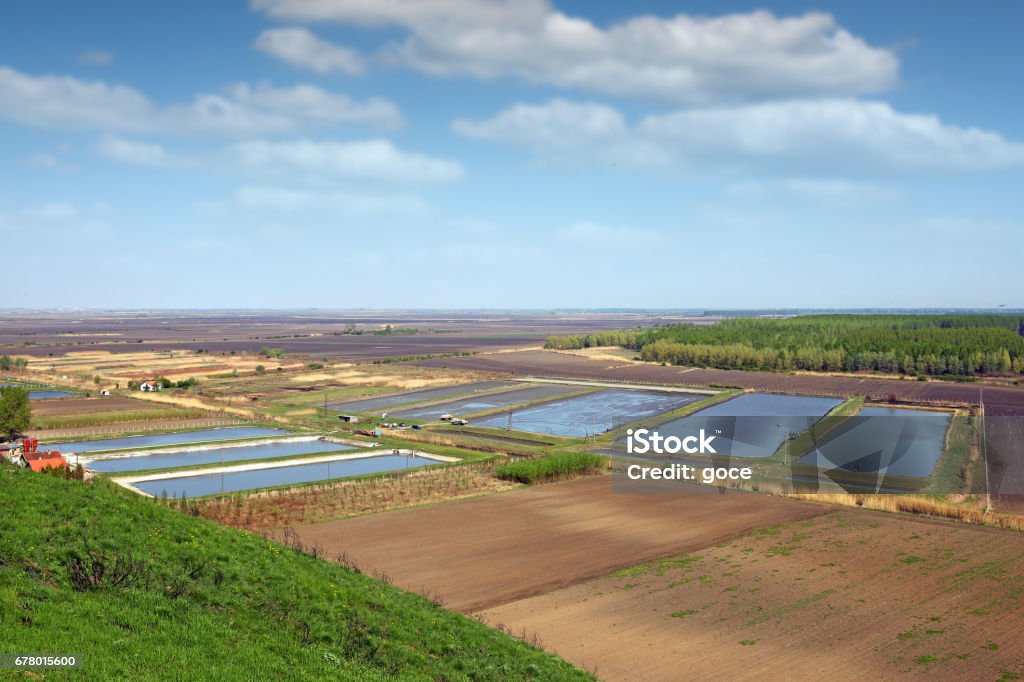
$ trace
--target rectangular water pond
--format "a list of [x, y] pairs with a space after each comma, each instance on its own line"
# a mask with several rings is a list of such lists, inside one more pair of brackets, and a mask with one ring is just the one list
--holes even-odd
[[165, 491], [168, 497], [197, 497], [221, 493], [312, 482], [361, 475], [411, 469], [439, 464], [441, 462], [415, 455], [392, 454], [327, 462], [275, 467], [262, 469], [143, 481], [132, 484], [138, 489], [153, 496], [161, 496]]
[[[511, 429], [559, 436], [578, 437], [602, 433], [623, 424], [659, 414], [708, 397], [700, 394], [623, 389], [606, 389], [583, 395], [558, 400], [511, 411]], [[499, 414], [473, 423], [478, 426], [505, 427], [509, 426], [509, 414]]]
[[52, 444], [53, 448], [65, 453], [80, 453], [120, 449], [138, 449], [159, 446], [203, 442], [287, 435], [289, 431], [281, 429], [262, 427], [244, 427], [226, 427], [183, 432], [149, 435], [140, 435], [90, 441]]
[[832, 398], [767, 394], [745, 394], [724, 402], [714, 405], [693, 414], [658, 426], [655, 430], [663, 437], [674, 436], [681, 438], [698, 435], [701, 429], [714, 438], [711, 444], [718, 455], [745, 457], [764, 457], [772, 455], [786, 439], [807, 429], [843, 401]]
[[435, 419], [446, 413], [451, 413], [456, 415], [467, 414], [489, 410], [576, 392], [584, 389], [584, 387], [552, 384], [542, 384], [507, 391], [454, 400], [430, 406], [397, 411], [393, 415], [400, 418], [423, 419]]
[[356, 448], [351, 446], [329, 441], [311, 440], [262, 443], [254, 445], [236, 445], [220, 447], [184, 450], [161, 451], [133, 456], [127, 455], [94, 460], [86, 464], [89, 469], [105, 473], [113, 473], [184, 467], [216, 463], [266, 459], [352, 450]]
[[942, 452], [951, 415], [945, 413], [895, 408], [869, 407], [861, 410], [859, 414], [843, 422], [818, 443], [817, 448], [797, 461], [827, 469], [840, 469], [853, 472], [882, 472], [893, 475], [925, 477], [931, 474]]
[[57, 390], [37, 390], [29, 392], [29, 397], [31, 400], [55, 398], [68, 397], [72, 397], [76, 395], [75, 393]]
[[464, 384], [427, 389], [398, 394], [332, 404], [327, 407], [344, 412], [372, 412], [392, 407], [398, 405], [435, 400], [442, 400], [446, 398], [506, 387], [514, 386], [516, 382], [500, 381], [482, 381]]
[[[43, 399], [65, 397], [71, 397], [77, 395], [75, 393], [53, 389], [34, 389], [26, 386], [22, 386], [29, 391], [29, 399], [33, 400], [38, 399]], [[13, 383], [0, 382], [0, 387], [17, 386], [21, 386], [21, 384]]]

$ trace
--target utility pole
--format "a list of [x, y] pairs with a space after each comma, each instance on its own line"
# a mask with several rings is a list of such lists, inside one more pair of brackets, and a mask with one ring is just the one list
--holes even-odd
[[508, 408], [507, 419], [507, 430], [510, 431], [511, 429], [511, 406], [510, 404]]
[[987, 440], [985, 430], [984, 389], [981, 386], [979, 399], [980, 407], [980, 422], [979, 426], [981, 431], [982, 447], [982, 457], [984, 465], [985, 475], [986, 499], [986, 512], [991, 512], [992, 510], [989, 477], [989, 464], [987, 454]]

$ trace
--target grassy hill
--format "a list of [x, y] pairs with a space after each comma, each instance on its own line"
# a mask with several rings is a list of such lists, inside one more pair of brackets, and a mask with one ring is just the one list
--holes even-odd
[[[259, 537], [170, 510], [158, 503], [126, 493], [105, 482], [87, 485], [0, 465], [0, 653], [75, 653], [84, 655], [87, 679], [251, 679], [586, 680], [592, 677], [554, 657], [415, 595], [341, 566], [305, 555]], [[82, 671], [46, 672], [46, 679], [81, 679]], [[21, 674], [0, 671], [0, 678]]]

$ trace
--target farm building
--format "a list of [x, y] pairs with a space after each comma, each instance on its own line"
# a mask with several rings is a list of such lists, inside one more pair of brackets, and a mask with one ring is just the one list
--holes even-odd
[[21, 446], [17, 443], [0, 443], [0, 458], [12, 464], [20, 464], [20, 454]]
[[60, 452], [56, 451], [49, 451], [47, 452], [41, 452], [23, 453], [21, 457], [25, 467], [26, 466], [35, 472], [39, 472], [49, 469], [61, 469], [66, 468], [67, 464]]
[[139, 385], [139, 390], [145, 392], [156, 392], [162, 390], [161, 384], [157, 381], [144, 381]]
[[338, 417], [342, 422], [349, 423], [358, 423], [360, 417], [352, 415], [339, 415]]

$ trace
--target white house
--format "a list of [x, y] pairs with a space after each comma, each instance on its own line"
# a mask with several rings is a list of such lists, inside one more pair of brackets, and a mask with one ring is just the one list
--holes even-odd
[[162, 387], [160, 383], [156, 381], [144, 381], [139, 385], [139, 390], [145, 392], [156, 392], [162, 390]]

